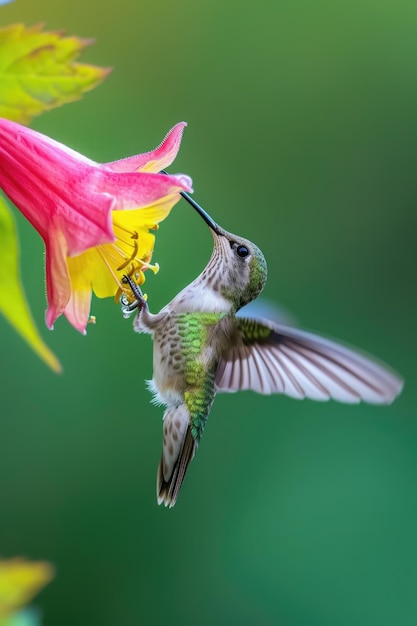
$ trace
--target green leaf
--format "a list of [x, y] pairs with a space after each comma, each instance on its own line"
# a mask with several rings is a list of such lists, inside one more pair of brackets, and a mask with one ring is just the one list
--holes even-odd
[[53, 108], [80, 98], [82, 94], [98, 85], [110, 73], [109, 69], [74, 62], [84, 48], [92, 43], [92, 40], [84, 40], [77, 37], [65, 37], [62, 32], [42, 32], [41, 24], [27, 29], [23, 24], [16, 24], [0, 29], [0, 116], [22, 123], [28, 123], [32, 117]]
[[0, 196], [0, 248], [1, 252], [0, 275], [0, 311], [17, 332], [23, 337], [38, 356], [52, 369], [56, 372], [60, 372], [62, 368], [58, 360], [46, 345], [39, 334], [32, 318], [24, 296], [23, 288], [20, 283], [18, 264], [18, 243], [13, 218], [4, 200]]

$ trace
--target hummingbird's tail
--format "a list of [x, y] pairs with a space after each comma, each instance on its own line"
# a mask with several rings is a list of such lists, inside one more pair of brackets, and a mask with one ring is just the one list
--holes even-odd
[[163, 451], [157, 474], [157, 498], [158, 504], [163, 504], [171, 508], [175, 505], [181, 487], [189, 464], [193, 458], [198, 445], [191, 432], [190, 427], [190, 416], [187, 408], [184, 403], [174, 407], [168, 407], [164, 414], [163, 441]]

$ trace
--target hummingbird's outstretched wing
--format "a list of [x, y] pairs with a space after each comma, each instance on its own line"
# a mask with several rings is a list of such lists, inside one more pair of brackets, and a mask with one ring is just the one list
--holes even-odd
[[283, 326], [268, 321], [236, 317], [236, 328], [230, 349], [220, 360], [215, 378], [216, 390], [222, 392], [231, 392], [248, 389], [264, 394], [283, 393], [295, 398], [308, 398], [324, 401], [332, 398], [345, 403], [357, 403], [361, 401], [378, 404], [390, 404], [402, 390], [403, 382], [399, 376], [383, 365], [335, 342], [295, 328]]

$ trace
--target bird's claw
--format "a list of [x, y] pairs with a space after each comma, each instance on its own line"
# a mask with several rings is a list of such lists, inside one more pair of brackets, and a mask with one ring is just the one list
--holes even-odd
[[130, 302], [126, 294], [122, 293], [120, 300], [121, 307], [122, 313], [124, 318], [128, 319], [136, 309], [142, 310], [146, 305], [146, 299], [143, 294], [139, 286], [134, 282], [130, 276], [124, 275], [122, 279], [122, 282], [129, 285], [135, 298], [135, 301]]

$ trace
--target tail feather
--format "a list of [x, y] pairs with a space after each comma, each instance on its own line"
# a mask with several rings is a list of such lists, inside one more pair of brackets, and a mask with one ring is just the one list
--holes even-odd
[[163, 504], [167, 507], [171, 508], [175, 505], [189, 464], [194, 457], [197, 445], [191, 433], [190, 429], [187, 429], [183, 447], [173, 469], [171, 476], [166, 480], [163, 473], [163, 460], [159, 463], [157, 478], [157, 496], [158, 504]]
[[182, 404], [174, 408], [168, 408], [164, 415], [164, 428], [163, 451], [157, 474], [157, 498], [158, 504], [163, 504], [171, 508], [175, 505], [189, 464], [193, 458], [198, 445], [193, 436], [190, 429], [190, 418], [186, 405]]

